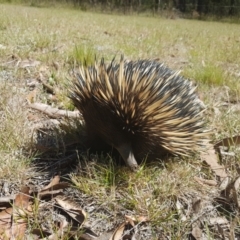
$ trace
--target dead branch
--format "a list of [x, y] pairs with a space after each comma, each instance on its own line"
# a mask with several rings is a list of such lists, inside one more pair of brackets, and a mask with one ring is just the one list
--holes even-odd
[[40, 111], [44, 113], [52, 118], [59, 118], [63, 117], [72, 118], [77, 119], [75, 118], [82, 119], [82, 118], [78, 111], [74, 111], [62, 110], [56, 108], [52, 108], [51, 106], [45, 104], [39, 103], [31, 103], [33, 104], [29, 104], [29, 107], [36, 110]]

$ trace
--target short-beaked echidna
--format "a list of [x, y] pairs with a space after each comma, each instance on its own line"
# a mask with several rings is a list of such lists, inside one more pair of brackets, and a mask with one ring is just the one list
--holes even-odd
[[190, 81], [178, 75], [179, 73], [171, 70], [162, 64], [155, 60], [148, 60], [126, 61], [122, 57], [119, 63], [114, 60], [109, 64], [106, 64], [103, 58], [100, 63], [90, 67], [81, 66], [73, 75], [73, 81], [70, 92], [70, 97], [76, 107], [80, 112], [84, 118], [88, 135], [90, 139], [96, 138], [106, 142], [116, 148], [126, 163], [131, 169], [135, 169], [138, 165], [136, 159], [140, 160], [145, 156], [149, 154], [160, 157], [169, 153], [175, 155], [187, 155], [203, 146], [207, 136], [202, 115], [203, 105], [196, 93], [194, 84]]

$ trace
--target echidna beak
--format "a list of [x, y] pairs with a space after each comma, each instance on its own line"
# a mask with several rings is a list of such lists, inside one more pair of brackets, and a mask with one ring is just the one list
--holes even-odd
[[125, 143], [117, 147], [116, 148], [124, 160], [127, 166], [129, 166], [132, 171], [136, 171], [138, 169], [138, 165], [133, 153], [131, 146], [131, 144], [129, 143]]

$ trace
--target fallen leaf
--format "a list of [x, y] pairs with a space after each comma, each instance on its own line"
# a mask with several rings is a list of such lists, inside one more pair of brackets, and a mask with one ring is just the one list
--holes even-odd
[[48, 196], [52, 196], [58, 194], [64, 189], [68, 187], [69, 187], [69, 183], [65, 182], [59, 182], [60, 180], [60, 176], [58, 175], [54, 177], [50, 183], [38, 192], [38, 197], [40, 198]]
[[41, 192], [52, 190], [57, 190], [66, 188], [70, 186], [71, 185], [67, 182], [59, 182], [61, 183], [57, 183], [56, 185], [51, 186], [51, 188], [45, 190], [41, 190]]
[[78, 207], [76, 203], [66, 198], [67, 197], [63, 198], [62, 196], [56, 196], [58, 197], [54, 197], [59, 206], [60, 205], [65, 212], [76, 221], [82, 225], [84, 222], [86, 218], [86, 212], [82, 209], [79, 207]]
[[135, 225], [134, 221], [136, 221], [136, 218], [131, 216], [125, 215], [126, 222], [128, 222], [133, 228]]
[[115, 230], [113, 234], [110, 238], [109, 240], [121, 240], [122, 238], [123, 233], [126, 225], [125, 221], [124, 223], [123, 223]]
[[20, 239], [23, 239], [27, 225], [28, 220], [27, 218], [29, 213], [28, 211], [30, 203], [29, 201], [30, 197], [29, 193], [30, 189], [29, 187], [24, 187], [20, 190], [22, 191], [18, 194], [17, 195], [14, 201], [13, 208], [13, 212], [12, 217], [13, 221], [11, 229], [11, 232], [12, 236], [10, 237], [16, 237]]
[[46, 186], [42, 189], [40, 190], [42, 191], [52, 189], [52, 187], [59, 183], [60, 181], [60, 176], [58, 175], [56, 175], [47, 186]]
[[0, 240], [5, 240], [10, 238], [11, 236], [10, 232], [11, 228], [11, 223], [13, 210], [12, 208], [8, 208], [0, 212]]
[[17, 194], [15, 198], [13, 203], [13, 207], [9, 208], [6, 209], [0, 212], [0, 240], [15, 239], [16, 237], [19, 239], [23, 239], [27, 225], [27, 218], [29, 206], [30, 202], [29, 201], [30, 197], [29, 192], [30, 189], [27, 187], [22, 187], [21, 192]]
[[131, 237], [128, 232], [127, 234], [125, 234], [123, 239], [123, 233], [125, 229], [126, 226], [130, 226], [133, 227], [135, 226], [135, 222], [137, 222], [139, 223], [148, 221], [148, 218], [143, 216], [137, 217], [138, 218], [131, 216], [127, 215], [125, 216], [126, 220], [126, 221], [119, 226], [113, 233], [109, 240], [118, 240], [134, 238], [135, 234], [136, 233], [131, 233]]
[[14, 206], [22, 209], [27, 209], [28, 205], [29, 205], [30, 193], [30, 188], [28, 187], [22, 187], [21, 191], [20, 193], [16, 195], [16, 197], [14, 201]]
[[218, 162], [218, 158], [212, 145], [210, 144], [209, 144], [206, 152], [202, 153], [201, 152], [201, 157], [202, 161], [205, 161], [210, 167], [215, 174], [222, 180], [228, 176], [223, 165], [222, 167]]

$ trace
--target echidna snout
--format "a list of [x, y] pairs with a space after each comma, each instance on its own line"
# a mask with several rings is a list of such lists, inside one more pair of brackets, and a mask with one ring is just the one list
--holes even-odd
[[117, 147], [115, 147], [118, 151], [122, 157], [128, 167], [129, 166], [132, 170], [136, 170], [138, 168], [138, 164], [136, 160], [130, 143], [125, 143]]
[[109, 64], [105, 64], [103, 58], [99, 66], [96, 62], [94, 66], [88, 67], [81, 66], [73, 75], [73, 83], [70, 92], [70, 97], [76, 107], [82, 115], [85, 121], [86, 127], [91, 139], [96, 136], [116, 148], [128, 166], [132, 169], [136, 169], [138, 161], [149, 155], [156, 157], [161, 157], [169, 153], [175, 155], [189, 155], [193, 152], [200, 150], [208, 140], [208, 131], [204, 128], [205, 123], [202, 114], [204, 110], [203, 106], [196, 93], [196, 88], [191, 81], [184, 78], [157, 61], [151, 60], [126, 61], [122, 58], [119, 64], [113, 61]]

